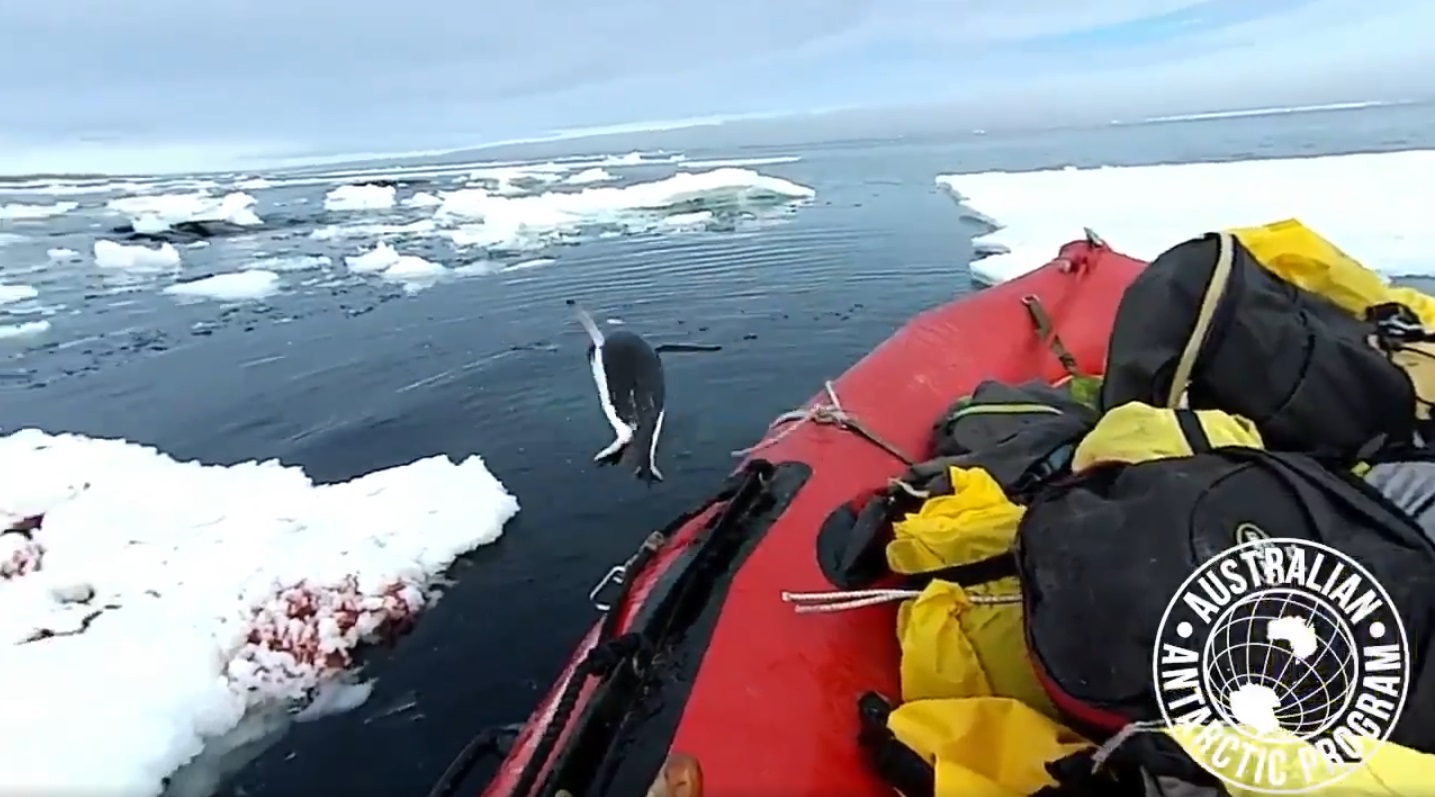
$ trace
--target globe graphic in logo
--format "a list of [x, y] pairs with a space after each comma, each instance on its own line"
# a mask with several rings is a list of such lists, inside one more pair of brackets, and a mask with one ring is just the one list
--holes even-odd
[[1339, 610], [1319, 596], [1306, 591], [1275, 587], [1234, 601], [1213, 621], [1201, 657], [1202, 674], [1214, 711], [1234, 730], [1265, 742], [1295, 742], [1325, 734], [1339, 722], [1356, 693], [1360, 667], [1354, 635]]
[[1221, 780], [1246, 791], [1294, 795], [1332, 783], [1356, 771], [1393, 730], [1406, 700], [1411, 658], [1403, 622], [1388, 592], [1361, 563], [1338, 550], [1313, 541], [1287, 538], [1253, 538], [1206, 559], [1186, 578], [1167, 605], [1158, 627], [1151, 670], [1164, 731], [1176, 735], [1187, 757]]

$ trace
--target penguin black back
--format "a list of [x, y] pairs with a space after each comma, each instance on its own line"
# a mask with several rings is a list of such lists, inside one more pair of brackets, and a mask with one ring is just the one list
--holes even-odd
[[591, 340], [587, 355], [602, 407], [614, 429], [616, 439], [593, 459], [602, 465], [621, 464], [632, 469], [636, 476], [650, 484], [664, 479], [654, 460], [665, 417], [665, 382], [661, 360], [657, 351], [637, 334], [622, 329], [606, 335], [599, 330], [589, 314], [573, 300], [569, 300]]
[[661, 481], [663, 477], [654, 462], [657, 444], [665, 414], [665, 382], [662, 362], [656, 351], [641, 336], [625, 331], [617, 331], [607, 336], [601, 352], [610, 401], [618, 417], [633, 430], [632, 440], [612, 459], [633, 470], [636, 475], [648, 482]]

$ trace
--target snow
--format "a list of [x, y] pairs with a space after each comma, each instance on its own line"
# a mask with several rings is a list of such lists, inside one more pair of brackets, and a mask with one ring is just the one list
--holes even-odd
[[152, 234], [162, 232], [184, 222], [222, 222], [241, 227], [254, 227], [262, 224], [262, 220], [252, 209], [256, 202], [255, 197], [243, 192], [232, 192], [219, 197], [203, 192], [131, 196], [112, 200], [106, 205], [109, 209], [128, 217], [135, 232]]
[[1435, 231], [1426, 220], [1423, 198], [1435, 176], [1435, 150], [1231, 162], [941, 175], [936, 182], [961, 200], [964, 211], [975, 208], [994, 218], [1001, 228], [976, 242], [987, 251], [1010, 252], [978, 260], [971, 268], [974, 280], [987, 284], [1003, 283], [1036, 269], [1053, 258], [1062, 244], [1081, 238], [1083, 226], [1090, 227], [1118, 251], [1148, 261], [1183, 240], [1211, 230], [1256, 225], [1287, 218], [1297, 218], [1369, 266], [1389, 277], [1435, 275], [1429, 254], [1435, 247]]
[[220, 274], [201, 279], [176, 283], [164, 289], [164, 293], [177, 296], [234, 301], [260, 299], [276, 293], [280, 287], [280, 276], [277, 272], [261, 269], [253, 269], [240, 272]]
[[97, 240], [92, 247], [96, 265], [103, 268], [143, 270], [160, 270], [174, 268], [180, 266], [180, 254], [170, 243], [165, 243], [154, 249], [138, 244], [128, 245], [106, 240]]
[[396, 190], [393, 186], [379, 185], [341, 185], [329, 191], [324, 198], [324, 207], [327, 212], [387, 210], [396, 204]]
[[10, 204], [0, 205], [0, 221], [29, 221], [46, 219], [65, 214], [78, 207], [78, 203], [68, 201], [45, 205], [23, 204]]
[[435, 598], [428, 590], [458, 556], [497, 539], [519, 505], [476, 455], [458, 464], [438, 456], [334, 485], [317, 486], [298, 468], [271, 462], [222, 466], [177, 462], [155, 449], [122, 441], [47, 434], [29, 428], [0, 439], [0, 529], [44, 513], [30, 541], [21, 534], [1, 534], [8, 577], [0, 582], [0, 746], [6, 788], [19, 793], [159, 796], [164, 779], [246, 718], [302, 698], [350, 667], [355, 648], [399, 631]]
[[0, 305], [9, 304], [32, 299], [38, 296], [38, 291], [30, 285], [8, 285], [0, 282]]
[[812, 188], [784, 179], [741, 168], [725, 168], [702, 172], [680, 172], [667, 178], [619, 187], [593, 187], [574, 192], [552, 191], [534, 195], [510, 197], [476, 187], [440, 193], [442, 203], [434, 215], [439, 222], [477, 221], [447, 232], [449, 237], [457, 246], [481, 246], [519, 250], [541, 247], [562, 234], [575, 232], [585, 225], [620, 222], [637, 216], [652, 215], [676, 207], [712, 206], [739, 207], [810, 200], [816, 194]]
[[53, 261], [61, 261], [74, 260], [80, 258], [80, 253], [75, 250], [67, 248], [52, 248], [47, 250], [47, 257]]
[[413, 255], [401, 255], [395, 249], [385, 242], [379, 242], [373, 250], [357, 256], [345, 257], [345, 263], [351, 272], [363, 274], [377, 274], [388, 279], [399, 280], [429, 280], [444, 274], [447, 270], [444, 266]]

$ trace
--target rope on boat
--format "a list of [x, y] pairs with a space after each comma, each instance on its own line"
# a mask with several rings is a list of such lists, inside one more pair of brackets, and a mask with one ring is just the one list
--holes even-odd
[[784, 429], [774, 436], [763, 440], [753, 446], [732, 452], [734, 457], [743, 457], [778, 443], [806, 422], [832, 425], [852, 432], [882, 449], [887, 453], [911, 467], [916, 462], [899, 449], [866, 426], [859, 418], [849, 413], [843, 408], [832, 381], [824, 382], [824, 390], [828, 399], [828, 403], [819, 403], [809, 408], [789, 411], [778, 416], [768, 427], [769, 432], [786, 424]]
[[[796, 613], [829, 613], [870, 607], [915, 598], [923, 593], [918, 590], [892, 589], [868, 589], [862, 590], [824, 592], [781, 592], [781, 599], [786, 603], [794, 604]], [[1003, 595], [969, 595], [965, 596], [972, 605], [999, 605], [1020, 603], [1022, 599], [1019, 594]]]

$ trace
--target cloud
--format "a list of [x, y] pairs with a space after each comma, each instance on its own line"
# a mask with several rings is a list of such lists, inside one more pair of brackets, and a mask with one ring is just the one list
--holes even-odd
[[996, 0], [532, 0], [526, 4], [440, 0], [401, 4], [367, 0], [160, 0], [32, 2], [10, 0], [0, 30], [0, 132], [8, 149], [0, 171], [61, 161], [87, 140], [109, 142], [138, 159], [178, 146], [200, 158], [227, 151], [252, 157], [290, 152], [419, 149], [536, 135], [556, 129], [719, 114], [763, 113], [894, 102], [1032, 103], [1088, 91], [1125, 103], [1168, 105], [1186, 91], [1191, 103], [1247, 104], [1323, 94], [1412, 92], [1435, 61], [1422, 39], [1435, 17], [1435, 6], [1414, 0], [1370, 4], [1353, 0]]

